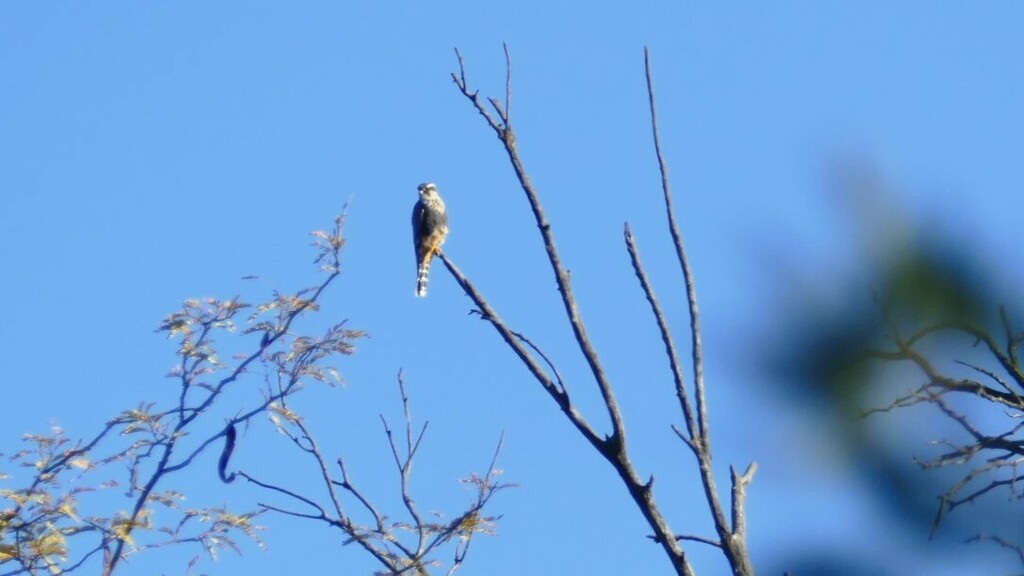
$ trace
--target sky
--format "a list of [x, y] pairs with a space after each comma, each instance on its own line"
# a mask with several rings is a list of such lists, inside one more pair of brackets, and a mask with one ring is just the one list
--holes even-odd
[[[511, 326], [529, 336], [558, 362], [586, 414], [605, 430], [597, 399], [571, 337], [531, 214], [497, 139], [451, 82], [460, 49], [471, 85], [490, 97], [504, 95], [504, 42], [512, 55], [512, 115], [523, 160], [541, 196], [594, 341], [621, 398], [641, 475], [656, 474], [658, 500], [676, 531], [711, 535], [689, 455], [674, 436], [670, 372], [622, 244], [622, 224], [628, 221], [680, 342], [688, 320], [665, 224], [647, 113], [642, 49], [650, 48], [664, 147], [702, 310], [716, 470], [724, 490], [729, 464], [760, 463], [748, 502], [750, 554], [762, 573], [782, 573], [789, 558], [818, 549], [858, 558], [865, 573], [959, 574], [983, 561], [990, 574], [1013, 570], [1014, 559], [970, 547], [915, 547], [927, 536], [887, 525], [884, 512], [830, 446], [829, 425], [776, 394], [755, 353], [786, 315], [787, 270], [828, 288], [857, 282], [850, 209], [829, 188], [830, 165], [852, 158], [878, 169], [892, 186], [894, 213], [911, 215], [976, 251], [1011, 286], [1024, 282], [1024, 269], [1006, 259], [1020, 243], [1024, 75], [1021, 5], [917, 2], [736, 2], [727, 6], [673, 1], [571, 3], [526, 1], [511, 3], [429, 2], [3, 3], [0, 8], [0, 256], [4, 263], [0, 372], [4, 374], [0, 453], [16, 452], [21, 434], [60, 426], [73, 436], [88, 436], [122, 409], [173, 398], [174, 344], [153, 329], [186, 298], [240, 295], [251, 302], [318, 282], [308, 231], [326, 229], [348, 203], [342, 276], [304, 327], [311, 332], [343, 319], [372, 335], [339, 364], [345, 387], [309, 387], [299, 405], [332, 453], [344, 456], [371, 494], [398, 510], [397, 484], [378, 416], [401, 417], [395, 374], [402, 369], [416, 420], [431, 422], [412, 486], [422, 507], [455, 511], [471, 496], [455, 480], [485, 468], [501, 433], [503, 478], [518, 486], [496, 496], [497, 536], [474, 541], [464, 574], [668, 574], [669, 566], [608, 466], [583, 442], [488, 325], [467, 314], [473, 306], [442, 267], [434, 266], [427, 299], [415, 299], [409, 216], [419, 182], [435, 181], [449, 208], [451, 232], [445, 250]], [[374, 562], [322, 526], [266, 515], [267, 553], [249, 545], [201, 568], [208, 573], [372, 573]], [[302, 486], [304, 463], [264, 426], [244, 433], [234, 465]], [[181, 480], [198, 501], [245, 506], [267, 495], [215, 481], [215, 454]], [[183, 573], [191, 550], [135, 558], [122, 574]], [[699, 574], [723, 573], [726, 564], [714, 550], [691, 552]]]

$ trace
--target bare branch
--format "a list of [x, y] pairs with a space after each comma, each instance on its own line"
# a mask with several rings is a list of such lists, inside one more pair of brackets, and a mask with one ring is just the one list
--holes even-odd
[[689, 448], [693, 451], [695, 455], [699, 454], [699, 449], [697, 445], [692, 441], [688, 435], [681, 430], [673, 423], [670, 427], [680, 440]]
[[251, 476], [243, 471], [236, 473], [245, 479], [249, 482], [268, 490], [282, 494], [299, 501], [317, 510], [318, 514], [307, 514], [285, 510], [261, 503], [260, 506], [272, 510], [284, 513], [289, 515], [315, 519], [331, 522], [326, 512], [327, 511], [314, 501], [288, 489], [261, 481]]
[[659, 134], [649, 50], [645, 48], [645, 66], [653, 139], [661, 178], [666, 214], [673, 242], [684, 279], [690, 319], [693, 369], [699, 427], [703, 439], [707, 439], [707, 415], [706, 411], [703, 375], [703, 357], [699, 311], [697, 304], [695, 284], [675, 215], [672, 198], [667, 166], [662, 153]]
[[477, 91], [470, 92], [467, 83], [463, 58], [457, 47], [455, 50], [459, 65], [459, 72], [457, 76], [454, 72], [451, 75], [453, 80], [464, 96], [471, 101], [477, 110], [495, 132], [499, 138], [503, 138], [503, 129], [502, 125], [495, 121], [486, 108], [480, 101]]
[[745, 507], [746, 487], [750, 485], [757, 470], [757, 463], [751, 463], [741, 476], [737, 474], [735, 468], [730, 467], [732, 487], [732, 517], [733, 535], [739, 539], [745, 541], [746, 537], [746, 524]]
[[506, 327], [483, 297], [450, 260], [444, 254], [437, 254], [452, 275], [474, 302], [484, 318], [493, 325], [506, 342], [527, 366], [541, 384], [558, 404], [569, 419], [592, 445], [609, 461], [619, 474], [637, 505], [659, 538], [658, 542], [668, 551], [679, 573], [690, 575], [692, 570], [675, 538], [656, 505], [650, 484], [640, 480], [628, 457], [622, 436], [614, 436], [608, 440], [600, 439], [572, 404], [568, 397], [556, 387], [514, 333]]
[[507, 42], [503, 42], [503, 46], [506, 62], [505, 104], [505, 112], [504, 119], [506, 126], [510, 125], [511, 113], [511, 60], [510, 53]]
[[990, 541], [995, 543], [1001, 547], [1009, 550], [1015, 553], [1022, 564], [1024, 564], [1024, 547], [1014, 544], [1003, 538], [998, 536], [980, 534], [966, 540], [965, 543], [986, 541]]
[[370, 512], [374, 519], [378, 531], [382, 533], [385, 531], [384, 521], [383, 517], [376, 508], [355, 486], [350, 479], [348, 472], [343, 459], [339, 457], [337, 461], [340, 470], [342, 474], [342, 482], [331, 481], [349, 492]]
[[642, 266], [636, 245], [628, 223], [624, 227], [624, 234], [627, 250], [630, 256], [634, 271], [640, 283], [646, 298], [649, 303], [662, 339], [674, 380], [676, 393], [688, 432], [687, 444], [692, 447], [695, 442], [700, 442], [700, 435], [685, 385], [682, 373], [682, 369], [671, 333], [663, 312]]
[[[746, 548], [745, 538], [738, 533], [735, 523], [730, 529], [718, 495], [711, 462], [710, 433], [706, 405], [705, 386], [703, 376], [703, 357], [700, 320], [695, 284], [675, 215], [667, 167], [661, 148], [649, 51], [645, 48], [645, 70], [653, 140], [660, 173], [666, 214], [670, 232], [684, 280], [690, 320], [690, 331], [697, 418], [697, 435], [691, 430], [690, 438], [696, 451], [704, 492], [724, 551], [734, 574], [753, 574], [753, 567]], [[738, 494], [742, 501], [733, 503], [734, 516], [742, 519], [743, 501], [743, 490], [736, 492], [734, 483], [734, 496]]]
[[543, 359], [550, 369], [552, 374], [555, 376], [560, 392], [566, 396], [568, 393], [565, 384], [557, 368], [552, 361], [543, 351], [524, 335], [518, 332], [512, 331], [513, 335], [532, 349]]
[[709, 545], [713, 547], [721, 549], [722, 547], [721, 543], [715, 540], [699, 536], [691, 535], [679, 535], [675, 537], [679, 541], [692, 541]]
[[449, 258], [442, 253], [438, 253], [438, 256], [456, 281], [463, 289], [479, 310], [483, 319], [491, 323], [505, 342], [516, 354], [535, 378], [556, 402], [574, 425], [593, 446], [600, 448], [604, 441], [591, 427], [571, 403], [564, 389], [556, 385], [533, 357], [513, 330], [508, 328], [489, 304]]
[[[447, 268], [481, 311], [482, 316], [492, 324], [578, 429], [618, 472], [630, 494], [654, 531], [657, 539], [672, 561], [677, 573], [689, 575], [692, 571], [683, 551], [661, 514], [654, 500], [650, 482], [645, 482], [640, 479], [628, 457], [624, 423], [611, 384], [602, 367], [596, 350], [589, 338], [572, 289], [569, 276], [560, 259], [551, 228], [532, 183], [520, 159], [515, 134], [507, 121], [504, 127], [497, 126], [485, 112], [475, 92], [470, 92], [466, 84], [464, 67], [460, 56], [460, 74], [452, 75], [460, 89], [498, 134], [530, 206], [558, 287], [564, 309], [579, 349], [587, 362], [602, 398], [612, 425], [612, 433], [605, 439], [599, 438], [572, 405], [563, 387], [554, 385], [517, 336], [504, 325], [482, 297], [446, 256], [440, 255]], [[705, 451], [702, 467], [710, 475], [710, 452]], [[508, 96], [510, 81], [510, 58], [506, 62], [507, 74], [506, 91]], [[698, 445], [704, 445], [705, 438], [702, 431]], [[492, 102], [500, 115], [501, 108], [492, 98]], [[698, 415], [703, 407], [698, 403]]]
[[[476, 93], [469, 92], [464, 79], [464, 70], [460, 59], [460, 75], [456, 77], [456, 82], [462, 92], [487, 119], [492, 128], [497, 132], [529, 203], [544, 243], [548, 258], [558, 286], [566, 313], [578, 345], [592, 372], [607, 409], [613, 428], [612, 436], [618, 438], [616, 442], [623, 442], [624, 431], [620, 412], [610, 383], [600, 363], [597, 353], [586, 332], [570, 282], [569, 275], [562, 264], [556, 248], [552, 231], [533, 185], [523, 165], [518, 153], [516, 136], [511, 126], [507, 124], [503, 127], [497, 126], [482, 107]], [[510, 77], [510, 58], [506, 63], [508, 76]], [[509, 79], [506, 86], [510, 86]]]
[[[292, 516], [322, 521], [342, 531], [346, 538], [343, 544], [357, 543], [385, 567], [383, 574], [393, 575], [410, 574], [426, 576], [428, 567], [435, 562], [431, 558], [439, 549], [457, 536], [455, 570], [464, 562], [469, 540], [475, 532], [486, 532], [498, 518], [482, 516], [482, 511], [494, 493], [511, 485], [499, 483], [496, 479], [499, 472], [495, 470], [496, 450], [486, 477], [473, 476], [467, 481], [477, 487], [475, 500], [452, 521], [444, 523], [429, 521], [420, 514], [412, 496], [410, 477], [413, 463], [425, 435], [426, 424], [415, 433], [411, 412], [411, 404], [401, 370], [397, 377], [405, 425], [404, 443], [392, 429], [382, 413], [380, 417], [396, 469], [399, 474], [401, 492], [406, 515], [411, 521], [390, 521], [354, 484], [343, 459], [338, 457], [336, 461], [341, 473], [341, 481], [333, 478], [315, 438], [301, 418], [284, 406], [279, 412], [284, 425], [296, 429], [295, 433], [282, 429], [302, 450], [313, 458], [320, 470], [320, 476], [330, 495], [331, 506], [320, 505], [312, 498], [269, 483], [250, 480], [258, 485], [313, 507], [320, 514], [298, 511], [274, 505], [261, 503], [264, 508]], [[350, 494], [372, 517], [372, 525], [363, 525], [347, 515], [340, 499], [345, 493]]]

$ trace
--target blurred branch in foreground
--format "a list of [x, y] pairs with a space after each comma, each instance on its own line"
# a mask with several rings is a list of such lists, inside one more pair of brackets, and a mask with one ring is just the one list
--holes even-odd
[[[999, 505], [999, 501], [1019, 502], [1024, 494], [1019, 487], [1024, 441], [1020, 433], [1024, 419], [1024, 368], [1020, 363], [1019, 348], [1024, 336], [1018, 312], [1002, 307], [991, 273], [982, 266], [982, 255], [945, 236], [943, 223], [898, 214], [891, 196], [871, 189], [874, 178], [852, 178], [848, 192], [861, 234], [850, 250], [863, 249], [867, 265], [857, 269], [857, 282], [831, 278], [828, 287], [821, 283], [816, 289], [829, 292], [817, 308], [807, 303], [815, 299], [801, 296], [803, 316], [794, 315], [777, 341], [776, 363], [783, 368], [782, 377], [802, 399], [817, 399], [807, 406], [835, 410], [839, 427], [834, 443], [855, 458], [861, 475], [885, 497], [895, 521], [906, 522], [919, 532], [930, 523], [930, 536], [939, 537], [941, 526], [956, 523], [948, 529], [963, 541], [989, 541], [1020, 555], [1024, 541], [1019, 530], [1020, 508]], [[930, 455], [910, 457], [922, 435], [930, 438]], [[908, 432], [896, 437], [881, 430], [895, 425]], [[849, 286], [855, 293], [836, 293], [835, 286]], [[908, 463], [915, 463], [922, 473], [912, 476]]]

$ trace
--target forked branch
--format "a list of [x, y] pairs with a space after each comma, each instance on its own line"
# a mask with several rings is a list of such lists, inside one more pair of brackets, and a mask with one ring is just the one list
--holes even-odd
[[530, 342], [508, 327], [482, 295], [448, 257], [441, 255], [441, 260], [478, 309], [482, 319], [489, 322], [581, 433], [614, 468], [655, 534], [651, 538], [663, 547], [678, 574], [693, 574], [692, 569], [679, 542], [685, 540], [702, 542], [722, 547], [735, 574], [753, 574], [745, 543], [744, 495], [756, 468], [753, 464], [743, 475], [733, 474], [732, 526], [720, 505], [712, 474], [710, 444], [705, 403], [699, 318], [692, 276], [674, 216], [666, 165], [660, 149], [649, 60], [645, 55], [652, 123], [664, 197], [672, 236], [684, 277], [690, 313], [696, 402], [692, 404], [684, 380], [682, 367], [665, 317], [640, 262], [639, 254], [627, 225], [626, 240], [635, 271], [654, 314], [669, 360], [686, 430], [680, 434], [697, 457], [706, 495], [718, 533], [718, 540], [692, 536], [677, 536], [672, 532], [657, 506], [652, 489], [653, 479], [642, 481], [629, 457], [624, 422], [610, 381], [603, 369], [596, 349], [589, 337], [567, 272], [557, 251], [552, 227], [543, 210], [538, 194], [523, 165], [510, 115], [511, 59], [505, 45], [506, 65], [505, 103], [489, 98], [490, 110], [476, 90], [469, 89], [463, 57], [457, 50], [459, 70], [451, 75], [456, 85], [499, 138], [532, 212], [558, 287], [563, 307], [579, 350], [589, 367], [611, 422], [611, 434], [602, 438], [575, 407], [559, 378], [559, 384], [532, 353], [538, 353], [556, 375], [553, 362]]
[[[259, 504], [266, 510], [295, 517], [322, 522], [341, 531], [344, 544], [356, 543], [376, 559], [386, 570], [381, 573], [391, 576], [406, 574], [424, 576], [428, 574], [428, 568], [436, 563], [436, 556], [447, 543], [455, 541], [453, 559], [447, 573], [451, 575], [463, 565], [470, 541], [476, 533], [489, 533], [498, 516], [483, 516], [483, 510], [497, 492], [512, 485], [500, 482], [496, 462], [501, 445], [499, 441], [486, 474], [470, 476], [460, 481], [475, 488], [474, 498], [464, 510], [447, 522], [429, 520], [421, 514], [413, 500], [410, 479], [415, 459], [427, 428], [426, 423], [416, 431], [411, 414], [409, 397], [401, 372], [398, 376], [398, 386], [402, 402], [403, 434], [394, 431], [385, 417], [381, 415], [384, 431], [400, 482], [400, 492], [407, 520], [396, 520], [381, 512], [357, 486], [343, 460], [336, 459], [342, 478], [337, 478], [307, 424], [285, 407], [280, 411], [279, 428], [298, 448], [312, 458], [319, 478], [327, 494], [327, 504], [288, 488], [258, 479], [244, 472], [238, 473], [246, 480], [272, 493], [292, 501], [299, 509], [268, 503]], [[364, 524], [345, 509], [344, 499], [352, 499], [369, 514], [371, 521]]]
[[[866, 411], [866, 415], [917, 405], [930, 405], [956, 426], [962, 439], [934, 441], [942, 451], [933, 457], [914, 461], [923, 469], [963, 467], [962, 476], [941, 494], [930, 536], [936, 535], [946, 515], [962, 505], [975, 503], [988, 494], [1003, 493], [1013, 502], [1024, 498], [1020, 471], [1024, 465], [1024, 422], [1023, 371], [1016, 351], [1024, 335], [1013, 330], [1005, 313], [1000, 312], [1004, 333], [1002, 340], [988, 331], [960, 322], [940, 322], [925, 327], [906, 337], [892, 330], [894, 349], [870, 351], [868, 357], [891, 362], [906, 361], [915, 366], [923, 376], [923, 382], [885, 406]], [[981, 348], [988, 356], [987, 361], [953, 361], [979, 375], [978, 379], [950, 375], [921, 351], [926, 338], [944, 337], [953, 337], [949, 342], [963, 344], [969, 340], [971, 348]], [[1001, 432], [989, 432], [991, 421], [978, 426], [979, 405], [1007, 418]], [[1022, 542], [1013, 543], [997, 535], [979, 534], [968, 540], [994, 542], [1004, 548], [1020, 553]], [[999, 367], [990, 370], [981, 364]]]

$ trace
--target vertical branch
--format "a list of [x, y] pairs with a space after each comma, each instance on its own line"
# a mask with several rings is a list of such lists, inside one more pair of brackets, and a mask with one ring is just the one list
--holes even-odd
[[746, 546], [746, 511], [745, 506], [746, 488], [752, 481], [757, 469], [756, 462], [750, 464], [742, 475], [737, 475], [734, 468], [730, 467], [732, 488], [732, 532], [731, 537], [723, 541], [723, 548], [733, 568], [734, 574], [753, 576], [754, 570]]
[[645, 46], [645, 68], [653, 137], [661, 177], [664, 200], [670, 231], [685, 283], [689, 308], [692, 348], [692, 358], [696, 396], [696, 403], [700, 433], [700, 438], [693, 440], [703, 441], [707, 439], [707, 418], [703, 374], [703, 358], [700, 321], [695, 285], [689, 263], [683, 246], [682, 237], [675, 218], [667, 167], [661, 149], [650, 62], [649, 51]]
[[402, 402], [406, 436], [406, 448], [404, 460], [400, 468], [403, 501], [415, 522], [418, 536], [417, 551], [417, 557], [421, 556], [425, 550], [427, 534], [421, 517], [410, 494], [409, 486], [410, 482], [410, 476], [414, 459], [419, 446], [427, 429], [429, 422], [425, 422], [414, 442], [413, 437], [413, 423], [410, 410], [410, 404], [401, 370], [397, 376]]
[[509, 49], [507, 43], [503, 43], [503, 47], [506, 63], [505, 103], [505, 116], [506, 128], [508, 128], [508, 123], [511, 116], [511, 61]]
[[634, 270], [652, 310], [663, 341], [672, 371], [677, 395], [689, 435], [685, 436], [679, 435], [695, 453], [699, 453], [700, 447], [694, 442], [698, 435], [697, 425], [685, 385], [681, 365], [667, 321], [651, 286], [640, 260], [633, 235], [627, 222], [624, 228], [624, 237]]
[[[700, 321], [694, 280], [675, 217], [667, 167], [661, 148], [649, 51], [645, 48], [645, 71], [651, 119], [652, 133], [661, 179], [664, 202], [670, 230], [679, 263], [683, 273], [690, 318], [690, 330], [697, 417], [697, 434], [691, 427], [688, 445], [695, 451], [707, 502], [724, 552], [734, 573], [738, 575], [753, 575], [753, 569], [746, 546], [744, 507], [745, 490], [757, 468], [752, 464], [741, 478], [733, 474], [732, 480], [733, 494], [733, 521], [731, 527], [725, 514], [718, 494], [712, 466], [712, 456], [706, 406]], [[688, 413], [684, 402], [684, 416], [690, 425]]]

